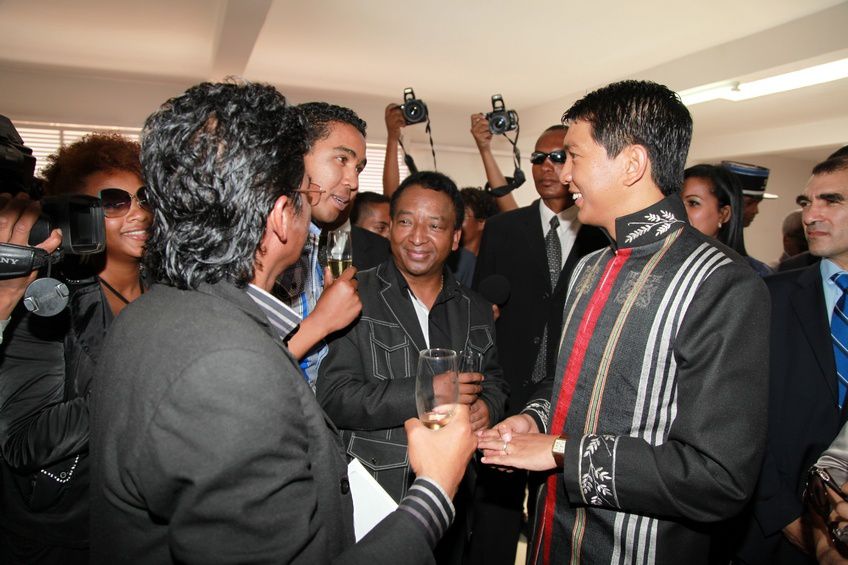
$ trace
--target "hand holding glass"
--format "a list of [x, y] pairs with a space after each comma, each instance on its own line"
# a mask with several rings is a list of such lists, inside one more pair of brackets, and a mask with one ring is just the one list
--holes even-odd
[[457, 369], [457, 355], [455, 351], [448, 349], [428, 349], [420, 352], [416, 382], [416, 404], [419, 417], [423, 424], [432, 429], [436, 430], [446, 425], [454, 414], [459, 397], [459, 389]]
[[350, 232], [342, 230], [337, 230], [327, 233], [327, 260], [328, 266], [334, 279], [338, 278], [344, 270], [352, 265], [352, 250]]

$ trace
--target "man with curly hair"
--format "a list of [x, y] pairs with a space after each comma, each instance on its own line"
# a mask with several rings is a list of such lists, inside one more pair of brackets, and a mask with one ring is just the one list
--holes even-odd
[[280, 331], [280, 303], [270, 293], [277, 276], [300, 256], [317, 195], [304, 175], [303, 156], [307, 149], [303, 119], [272, 86], [205, 82], [170, 100], [146, 120], [142, 141], [142, 161], [154, 218], [145, 262], [158, 284], [123, 312], [106, 338], [92, 398], [92, 563], [396, 563], [401, 550], [408, 563], [432, 563], [432, 549], [453, 518], [451, 499], [474, 449], [468, 409], [460, 408], [455, 422], [434, 433], [412, 418], [406, 424], [410, 440], [410, 462], [419, 477], [396, 509], [355, 544], [352, 496], [346, 458], [336, 432], [303, 379]]

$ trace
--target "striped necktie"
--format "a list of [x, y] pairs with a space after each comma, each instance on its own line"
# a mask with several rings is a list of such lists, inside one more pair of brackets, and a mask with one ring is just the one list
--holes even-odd
[[842, 290], [842, 294], [836, 303], [831, 317], [831, 332], [838, 379], [838, 406], [842, 408], [848, 389], [848, 346], [848, 317], [846, 317], [846, 289], [848, 289], [848, 273], [839, 273], [832, 276], [831, 280]]

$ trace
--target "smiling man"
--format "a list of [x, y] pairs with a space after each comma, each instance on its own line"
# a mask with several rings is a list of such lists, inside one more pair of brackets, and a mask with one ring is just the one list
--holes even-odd
[[347, 268], [337, 280], [333, 280], [321, 256], [322, 233], [343, 223], [358, 189], [358, 177], [366, 165], [365, 123], [350, 109], [321, 102], [303, 103], [299, 107], [306, 119], [310, 149], [304, 158], [306, 174], [310, 182], [308, 189], [320, 196], [312, 211], [312, 220], [307, 241], [300, 258], [280, 276], [274, 288], [274, 295], [289, 307], [286, 320], [287, 344], [294, 355], [298, 358], [305, 378], [314, 391], [320, 363], [328, 352], [324, 337], [348, 325], [359, 313], [361, 308], [354, 279], [356, 268]]
[[707, 523], [731, 517], [740, 510], [753, 491], [765, 443], [768, 299], [763, 284], [741, 257], [690, 227], [679, 195], [692, 129], [691, 115], [675, 93], [656, 83], [625, 81], [592, 92], [565, 112], [567, 158], [559, 176], [573, 194], [580, 222], [603, 228], [613, 244], [584, 258], [574, 270], [564, 308], [564, 325], [554, 377], [543, 385], [524, 411], [482, 434], [483, 462], [551, 473], [539, 498], [529, 562], [676, 564], [707, 563], [710, 545]]
[[[497, 358], [491, 307], [478, 295], [460, 284], [445, 263], [450, 252], [458, 247], [464, 215], [462, 199], [453, 181], [438, 172], [419, 172], [405, 179], [392, 196], [390, 240], [393, 257], [375, 268], [358, 273], [362, 317], [330, 343], [329, 352], [321, 367], [316, 396], [328, 415], [342, 431], [348, 454], [358, 458], [395, 500], [401, 500], [414, 478], [409, 465], [403, 421], [416, 415], [415, 387], [419, 351], [430, 348], [471, 349], [483, 355], [481, 372], [460, 373], [460, 402], [470, 405], [473, 429], [482, 429], [501, 418], [508, 393]], [[438, 563], [460, 563], [468, 526], [464, 521], [474, 476], [468, 475], [457, 498], [458, 521], [436, 549]]]
[[848, 222], [848, 159], [836, 157], [817, 164], [798, 201], [811, 254], [823, 260], [806, 268], [784, 272], [765, 279], [772, 298], [769, 425], [767, 451], [744, 542], [738, 556], [744, 564], [815, 563], [815, 558], [803, 552], [813, 549], [805, 545], [809, 532], [804, 531], [802, 492], [806, 471], [836, 436], [846, 417], [845, 401], [848, 372], [846, 309], [843, 289], [848, 288]]

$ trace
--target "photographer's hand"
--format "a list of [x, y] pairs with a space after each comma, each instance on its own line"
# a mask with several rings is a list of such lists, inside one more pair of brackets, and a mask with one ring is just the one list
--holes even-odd
[[[491, 143], [493, 136], [488, 126], [488, 121], [482, 113], [471, 114], [471, 132], [480, 153], [483, 162], [488, 184], [492, 188], [502, 187], [506, 185], [507, 181], [496, 161], [491, 150]], [[511, 193], [504, 196], [496, 198], [497, 205], [500, 211], [507, 211], [518, 208], [518, 205]]]
[[385, 119], [387, 131], [387, 139], [383, 173], [383, 194], [390, 198], [400, 183], [398, 160], [398, 148], [401, 132], [401, 128], [405, 127], [406, 123], [399, 105], [391, 102], [385, 109]]
[[[38, 219], [41, 211], [39, 203], [31, 200], [25, 193], [20, 193], [15, 197], [3, 192], [0, 196], [0, 243], [9, 243], [24, 246], [28, 245], [30, 231]], [[37, 272], [33, 272], [28, 275], [14, 278], [0, 279], [0, 320], [7, 320], [22, 297], [27, 287], [37, 276]], [[61, 230], [55, 229], [46, 240], [36, 246], [50, 253], [56, 250], [61, 243]]]

